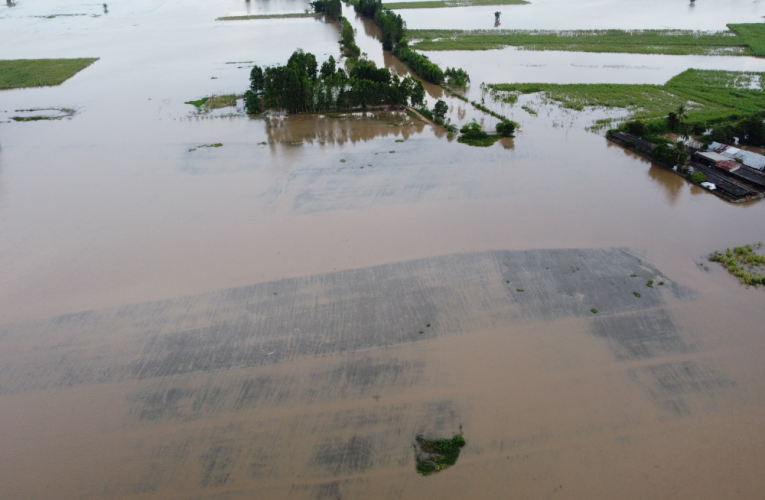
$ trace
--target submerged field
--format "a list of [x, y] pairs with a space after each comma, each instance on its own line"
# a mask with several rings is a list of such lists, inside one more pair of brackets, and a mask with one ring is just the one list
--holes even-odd
[[762, 55], [765, 51], [765, 25], [747, 25], [731, 25], [732, 31], [650, 30], [572, 30], [560, 31], [538, 30], [409, 30], [408, 35], [417, 42], [413, 47], [422, 50], [486, 50], [497, 49], [507, 46], [513, 46], [526, 50], [537, 50], [638, 53], [680, 55]]
[[268, 19], [277, 19], [300, 18], [318, 17], [324, 14], [316, 13], [305, 13], [268, 14], [256, 15], [227, 16], [217, 18], [216, 20], [221, 21], [251, 20]]
[[432, 1], [398, 2], [383, 3], [385, 8], [398, 10], [403, 9], [447, 8], [458, 7], [486, 6], [491, 5], [520, 5], [530, 3], [524, 0], [434, 0]]
[[664, 117], [681, 104], [687, 105], [689, 119], [693, 121], [713, 121], [759, 113], [765, 108], [765, 95], [763, 91], [763, 73], [738, 72], [690, 69], [674, 77], [664, 85], [594, 84], [563, 84], [529, 83], [495, 84], [488, 85], [493, 91], [526, 94], [543, 92], [547, 98], [558, 102], [570, 109], [581, 110], [586, 107], [621, 108], [628, 110], [634, 117], [648, 119]]
[[34, 59], [0, 60], [0, 89], [7, 89], [59, 85], [99, 59], [97, 58], [79, 58], [75, 59]]

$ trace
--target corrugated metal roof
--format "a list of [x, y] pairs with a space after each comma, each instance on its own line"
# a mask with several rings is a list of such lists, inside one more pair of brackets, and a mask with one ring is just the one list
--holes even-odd
[[737, 162], [733, 160], [727, 160], [721, 161], [716, 162], [715, 166], [720, 169], [724, 170], [728, 172], [733, 172], [739, 169], [741, 165]]
[[743, 164], [761, 171], [765, 168], [765, 156], [721, 143], [714, 142], [709, 146], [709, 151], [714, 152], [731, 159], [739, 158], [742, 160]]
[[727, 156], [723, 156], [723, 155], [716, 152], [698, 152], [697, 154], [710, 160], [716, 163], [719, 162], [729, 161], [731, 158]]

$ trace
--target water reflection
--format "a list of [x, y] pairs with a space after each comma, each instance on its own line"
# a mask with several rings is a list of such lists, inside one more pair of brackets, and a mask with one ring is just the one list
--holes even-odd
[[686, 181], [673, 172], [671, 172], [664, 167], [652, 163], [648, 171], [649, 178], [661, 187], [662, 187], [666, 195], [668, 203], [674, 206], [678, 199], [681, 191], [686, 183]]
[[[338, 144], [355, 143], [381, 137], [395, 137], [405, 140], [423, 131], [426, 124], [419, 120], [411, 118], [403, 111], [360, 112], [314, 115], [301, 115], [285, 117], [276, 115], [265, 119], [268, 141], [273, 152], [277, 151], [277, 144], [296, 146], [305, 142], [323, 144]], [[445, 132], [440, 126], [441, 131]]]

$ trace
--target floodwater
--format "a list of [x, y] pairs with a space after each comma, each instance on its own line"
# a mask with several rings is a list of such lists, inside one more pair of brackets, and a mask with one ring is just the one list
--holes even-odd
[[[117, 2], [108, 6], [21, 1], [0, 13], [0, 44], [3, 58], [100, 56], [100, 60], [59, 87], [0, 91], [0, 452], [0, 497], [28, 499], [163, 499], [624, 498], [759, 498], [764, 488], [765, 394], [763, 289], [747, 289], [704, 256], [716, 249], [765, 239], [764, 203], [730, 204], [583, 128], [603, 112], [572, 113], [538, 101], [535, 117], [516, 106], [502, 111], [523, 124], [523, 131], [488, 148], [471, 148], [400, 112], [258, 118], [199, 115], [183, 101], [246, 89], [250, 65], [283, 63], [298, 46], [324, 58], [339, 55], [337, 25], [314, 19], [215, 22], [220, 15], [302, 10], [297, 2]], [[448, 438], [461, 428], [468, 443], [455, 466], [430, 478], [416, 475], [411, 445], [416, 434]], [[374, 28], [349, 13], [362, 49], [380, 64], [406, 71], [376, 45]], [[10, 121], [19, 108], [76, 108], [71, 119], [19, 123]], [[558, 81], [575, 78], [580, 54], [558, 55]], [[693, 61], [646, 55], [629, 64], [678, 68]], [[519, 73], [530, 54], [544, 59], [546, 53], [501, 51]], [[450, 110], [455, 121], [491, 120], [469, 106]], [[710, 67], [740, 64], [743, 58], [702, 58]], [[749, 14], [752, 5], [731, 3], [731, 22]], [[604, 75], [615, 55], [589, 60]], [[477, 62], [470, 68], [475, 96], [483, 76]], [[89, 15], [46, 19], [29, 16], [81, 12]], [[662, 68], [650, 83], [659, 83], [673, 72]], [[441, 89], [428, 86], [431, 103]]]
[[501, 29], [535, 29], [565, 30], [586, 29], [678, 29], [712, 31], [725, 31], [728, 24], [760, 22], [765, 12], [765, 6], [761, 2], [748, 0], [700, 0], [693, 3], [686, 0], [645, 0], [638, 2], [623, 2], [611, 0], [532, 0], [530, 4], [441, 9], [405, 9], [399, 11], [410, 29], [493, 29], [495, 21], [494, 12], [501, 11]]

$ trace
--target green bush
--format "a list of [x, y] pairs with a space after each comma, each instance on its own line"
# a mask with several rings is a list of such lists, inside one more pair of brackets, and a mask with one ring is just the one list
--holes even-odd
[[699, 184], [706, 181], [706, 176], [703, 172], [697, 171], [691, 175], [691, 181], [697, 184]]
[[503, 137], [511, 137], [514, 135], [515, 127], [515, 123], [508, 121], [501, 121], [497, 124], [496, 129], [498, 134]]
[[645, 123], [641, 120], [628, 121], [630, 122], [625, 123], [624, 128], [626, 132], [632, 135], [639, 137], [643, 137], [646, 132], [646, 127]]

